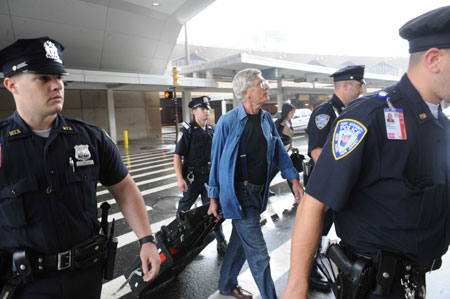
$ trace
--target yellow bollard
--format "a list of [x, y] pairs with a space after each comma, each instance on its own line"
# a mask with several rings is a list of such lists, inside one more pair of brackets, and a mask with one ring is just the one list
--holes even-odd
[[128, 148], [128, 131], [126, 130], [123, 131], [124, 139], [124, 146], [127, 150]]

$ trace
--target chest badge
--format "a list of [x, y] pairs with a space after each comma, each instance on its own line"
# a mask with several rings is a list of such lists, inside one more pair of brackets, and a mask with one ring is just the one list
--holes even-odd
[[76, 166], [81, 167], [79, 166], [84, 166], [93, 165], [94, 163], [94, 161], [92, 160], [88, 160], [91, 158], [91, 154], [89, 150], [89, 145], [76, 145], [74, 146], [75, 152]]
[[326, 114], [320, 114], [315, 117], [315, 122], [318, 129], [321, 130], [327, 125], [330, 119], [330, 116]]
[[362, 124], [356, 120], [348, 119], [344, 119], [337, 122], [333, 137], [332, 149], [335, 160], [338, 160], [346, 156], [356, 148], [361, 142], [365, 136], [367, 132], [367, 128]]

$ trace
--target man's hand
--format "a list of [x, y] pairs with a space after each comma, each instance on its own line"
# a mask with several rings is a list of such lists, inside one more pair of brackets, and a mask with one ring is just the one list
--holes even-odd
[[217, 199], [213, 198], [210, 198], [210, 205], [207, 214], [210, 215], [212, 214], [217, 220], [216, 219], [216, 223], [221, 217], [218, 212], [218, 206]]
[[304, 190], [302, 185], [300, 184], [298, 179], [294, 179], [293, 181], [292, 179], [293, 189], [293, 190], [296, 202], [299, 203], [304, 194]]
[[280, 297], [280, 299], [306, 299], [308, 298], [307, 291], [304, 295], [300, 292], [299, 292], [298, 288], [292, 288], [294, 289], [288, 288], [286, 288], [283, 292]]
[[188, 189], [186, 181], [183, 179], [178, 179], [177, 181], [177, 185], [180, 191], [181, 190], [183, 192], [187, 192]]
[[[150, 242], [142, 245], [140, 252], [140, 256], [142, 264], [143, 276], [143, 281], [147, 282], [155, 278], [159, 272], [161, 262], [160, 257], [158, 253], [156, 245]], [[150, 271], [148, 266], [149, 262], [151, 265]]]

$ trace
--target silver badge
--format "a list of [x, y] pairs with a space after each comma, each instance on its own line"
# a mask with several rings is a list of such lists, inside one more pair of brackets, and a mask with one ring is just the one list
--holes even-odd
[[62, 61], [59, 56], [58, 51], [54, 43], [48, 40], [44, 43], [44, 48], [46, 52], [46, 58], [53, 59], [53, 60], [62, 64]]
[[208, 104], [209, 102], [207, 97], [203, 97], [203, 103]]
[[75, 152], [75, 159], [78, 160], [76, 163], [77, 166], [82, 166], [93, 165], [94, 163], [94, 161], [89, 159], [91, 156], [91, 154], [89, 150], [89, 145], [76, 145], [74, 146]]

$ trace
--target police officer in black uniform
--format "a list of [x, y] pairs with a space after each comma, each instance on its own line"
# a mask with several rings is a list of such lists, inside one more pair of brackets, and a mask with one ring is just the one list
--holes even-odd
[[[177, 177], [178, 187], [183, 193], [183, 197], [179, 200], [178, 212], [189, 210], [201, 194], [202, 204], [209, 204], [206, 187], [203, 185], [209, 181], [210, 159], [212, 141], [214, 130], [212, 126], [207, 123], [210, 113], [210, 98], [206, 96], [195, 98], [188, 104], [192, 111], [195, 119], [189, 123], [183, 122], [183, 128], [181, 128], [180, 134], [177, 138], [177, 143], [174, 156], [174, 166]], [[214, 231], [217, 242], [217, 250], [219, 254], [223, 256], [227, 247], [227, 243], [224, 237], [221, 226], [219, 224]]]
[[[308, 139], [308, 155], [313, 159], [310, 161], [311, 169], [317, 160], [325, 143], [326, 139], [330, 132], [332, 124], [348, 104], [359, 96], [363, 92], [364, 76], [364, 65], [351, 65], [340, 69], [329, 76], [333, 78], [334, 84], [334, 92], [332, 97], [314, 109], [312, 113], [307, 127]], [[311, 273], [310, 282], [310, 287], [320, 290], [328, 290], [329, 286], [325, 279], [320, 275], [316, 266], [313, 266]], [[333, 217], [330, 209], [324, 216], [324, 222], [322, 232], [322, 236], [326, 236], [331, 228], [333, 221]], [[304, 177], [305, 186], [309, 178]]]
[[[100, 231], [100, 224], [97, 218], [96, 186], [98, 180], [107, 187], [116, 199], [128, 222], [140, 239], [141, 247], [140, 253], [146, 281], [155, 277], [159, 270], [160, 259], [151, 232], [143, 198], [124, 165], [116, 146], [100, 128], [61, 114], [64, 100], [64, 87], [62, 76], [68, 75], [61, 59], [63, 47], [59, 42], [47, 37], [29, 39], [20, 39], [0, 51], [0, 66], [5, 78], [4, 85], [13, 96], [16, 104], [16, 113], [0, 122], [0, 245], [0, 284], [1, 298], [100, 298], [105, 258], [105, 231]], [[151, 271], [147, 269], [151, 262]]]
[[[333, 211], [337, 235], [341, 238], [341, 245], [333, 245], [328, 253], [339, 252], [344, 254], [332, 255], [335, 261], [347, 260], [349, 273], [340, 272], [344, 283], [340, 291], [346, 293], [360, 292], [359, 298], [425, 298], [425, 273], [439, 267], [441, 257], [447, 250], [450, 243], [450, 122], [442, 113], [440, 101], [450, 101], [450, 6], [445, 6], [426, 13], [408, 22], [400, 28], [400, 35], [409, 41], [410, 60], [408, 69], [399, 82], [380, 92], [368, 95], [351, 103], [335, 122], [335, 128], [329, 136], [310, 179], [294, 225], [291, 266], [288, 284], [282, 298], [307, 298], [307, 283], [305, 276], [308, 272], [319, 236], [323, 214], [329, 206]], [[388, 112], [393, 115], [394, 122], [388, 121]]]

